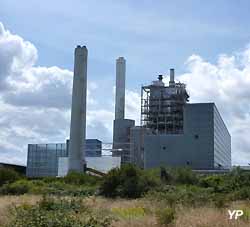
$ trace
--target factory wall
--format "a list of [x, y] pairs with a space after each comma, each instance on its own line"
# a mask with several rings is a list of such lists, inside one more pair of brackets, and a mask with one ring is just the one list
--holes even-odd
[[29, 144], [28, 147], [28, 155], [27, 162], [26, 175], [29, 177], [38, 177], [53, 176], [57, 176], [58, 170], [58, 158], [61, 157], [68, 157], [68, 152], [66, 148], [66, 144], [64, 143], [61, 143], [57, 144]]
[[[58, 175], [59, 166], [60, 158], [63, 163], [66, 157], [68, 161], [69, 153], [69, 140], [67, 140], [66, 143], [44, 144], [28, 144], [28, 153], [27, 164], [26, 175], [29, 177], [37, 177], [54, 176]], [[86, 157], [101, 157], [102, 149], [102, 141], [95, 139], [87, 139], [85, 145]], [[61, 166], [65, 166], [62, 163]], [[68, 166], [67, 169], [68, 171]]]
[[[121, 162], [124, 163], [129, 162], [130, 160], [130, 156], [129, 158], [130, 152], [130, 128], [134, 127], [135, 123], [135, 121], [134, 120], [126, 119], [115, 119], [114, 122], [113, 143], [113, 147], [114, 151], [113, 152], [113, 156], [121, 156]], [[121, 149], [121, 151], [117, 150], [120, 149]]]
[[143, 127], [137, 126], [130, 128], [130, 161], [131, 163], [136, 165], [141, 168], [144, 168], [144, 143], [145, 135], [147, 135], [151, 133], [151, 130]]
[[226, 126], [223, 121], [215, 105], [214, 106], [214, 162], [215, 168], [222, 167], [231, 168], [231, 137], [228, 131]]
[[[175, 167], [180, 166], [188, 166], [194, 169], [212, 169], [216, 168], [215, 164], [220, 156], [221, 166], [228, 166], [231, 155], [230, 144], [230, 136], [221, 118], [218, 119], [218, 112], [214, 104], [215, 103], [199, 103], [195, 104], [186, 104], [184, 108], [184, 134], [178, 134], [152, 135], [146, 135], [144, 141], [144, 152], [145, 159], [144, 168], [150, 168], [162, 166], [171, 166]], [[226, 134], [226, 138], [223, 138], [223, 133]], [[223, 146], [219, 146], [218, 144], [223, 144]], [[218, 136], [219, 132], [223, 132]]]
[[[86, 139], [85, 142], [85, 156], [88, 157], [94, 157], [101, 156], [102, 154], [102, 141], [101, 141], [97, 139]], [[69, 152], [69, 140], [67, 140], [66, 142], [67, 144], [67, 148]]]

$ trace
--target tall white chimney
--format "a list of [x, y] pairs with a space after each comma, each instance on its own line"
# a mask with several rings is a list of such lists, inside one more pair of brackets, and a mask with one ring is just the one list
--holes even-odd
[[125, 111], [125, 83], [126, 65], [126, 61], [123, 57], [119, 57], [116, 61], [116, 90], [115, 109], [115, 119], [124, 119]]
[[87, 84], [87, 59], [88, 51], [86, 46], [82, 46], [82, 47], [78, 45], [75, 49], [74, 71], [73, 86], [72, 99], [71, 118], [69, 150], [69, 166], [68, 170], [71, 171], [83, 172], [85, 163], [85, 142], [86, 136], [85, 138], [86, 130], [86, 106]]
[[169, 86], [174, 86], [175, 84], [175, 80], [174, 79], [175, 73], [173, 68], [171, 69], [170, 70], [170, 77]]

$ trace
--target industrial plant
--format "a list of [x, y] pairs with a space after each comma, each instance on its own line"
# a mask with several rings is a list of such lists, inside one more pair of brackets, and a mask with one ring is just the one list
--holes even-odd
[[[115, 118], [113, 122], [113, 141], [110, 150], [112, 153], [112, 158], [120, 158], [120, 165], [131, 163], [143, 169], [159, 167], [189, 167], [194, 170], [212, 171], [221, 170], [227, 170], [231, 169], [231, 137], [215, 104], [213, 103], [189, 103], [189, 95], [186, 89], [186, 85], [179, 82], [175, 82], [175, 73], [174, 69], [170, 69], [169, 84], [163, 83], [168, 75], [158, 75], [158, 78], [149, 85], [141, 87], [141, 104], [141, 121], [139, 126], [135, 126], [135, 121], [132, 119], [125, 119], [125, 92], [126, 70], [126, 61], [124, 57], [119, 57], [116, 61], [116, 83], [115, 106]], [[96, 139], [88, 140], [85, 135], [86, 129], [87, 62], [88, 52], [86, 46], [78, 46], [75, 50], [74, 71], [71, 114], [70, 139], [64, 144], [28, 144], [27, 173], [27, 177], [56, 176], [60, 176], [70, 171], [74, 171], [83, 172], [88, 166], [88, 161], [85, 159], [90, 156], [100, 158], [102, 154], [102, 142]]]

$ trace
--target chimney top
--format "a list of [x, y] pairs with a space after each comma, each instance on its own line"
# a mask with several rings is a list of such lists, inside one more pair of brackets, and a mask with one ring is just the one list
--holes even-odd
[[158, 75], [158, 80], [161, 81], [163, 80], [163, 75]]

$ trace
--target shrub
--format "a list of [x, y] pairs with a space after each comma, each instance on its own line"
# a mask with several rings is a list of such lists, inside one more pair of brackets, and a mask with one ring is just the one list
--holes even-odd
[[11, 183], [21, 178], [19, 174], [13, 170], [12, 169], [8, 169], [2, 168], [0, 170], [0, 186], [1, 186], [6, 183]]
[[110, 226], [113, 219], [110, 215], [100, 215], [93, 212], [87, 207], [83, 203], [81, 200], [71, 199], [57, 199], [49, 197], [43, 197], [42, 200], [35, 205], [23, 205], [16, 207], [12, 208], [11, 212], [12, 214], [11, 220], [8, 227], [47, 227], [45, 226], [55, 227], [106, 227]]
[[243, 186], [242, 188], [238, 189], [231, 193], [231, 199], [234, 200], [243, 200], [250, 199], [250, 191], [249, 187]]
[[238, 167], [234, 169], [231, 172], [225, 176], [225, 181], [229, 190], [230, 191], [240, 189], [243, 187], [250, 187], [250, 172], [246, 171], [243, 170]]
[[121, 179], [120, 174], [121, 176], [120, 170], [117, 168], [113, 168], [115, 169], [111, 169], [105, 177], [104, 175], [103, 181], [100, 187], [100, 194], [101, 194], [108, 197], [113, 197], [117, 196], [118, 187], [121, 183]]
[[212, 199], [212, 191], [210, 188], [206, 189], [195, 186], [189, 185], [180, 185], [176, 186], [170, 185], [163, 185], [165, 186], [158, 187], [155, 189], [149, 191], [146, 195], [147, 198], [151, 200], [155, 200], [159, 202], [164, 202], [168, 204], [168, 206], [173, 207], [177, 204], [179, 203], [184, 204], [189, 206], [190, 204], [193, 206], [201, 206], [211, 201]]
[[181, 184], [197, 184], [198, 182], [198, 178], [196, 174], [197, 173], [195, 173], [189, 168], [178, 168], [174, 169], [173, 173], [175, 182]]
[[162, 167], [160, 167], [160, 175], [161, 181], [164, 181], [166, 183], [171, 183], [173, 180], [173, 178], [169, 172], [168, 174], [168, 170], [167, 172], [166, 168]]
[[25, 180], [20, 180], [15, 182], [14, 182], [10, 184], [6, 184], [1, 187], [0, 192], [1, 194], [6, 195], [19, 195], [23, 194], [28, 193], [31, 188], [31, 185], [29, 181]]
[[217, 187], [223, 183], [223, 180], [221, 176], [215, 175], [211, 175], [213, 176], [208, 176], [200, 179], [200, 185], [203, 187], [212, 187], [216, 188]]
[[81, 185], [85, 184], [94, 185], [98, 183], [99, 181], [99, 177], [95, 176], [92, 176], [84, 173], [80, 173], [72, 171], [73, 172], [68, 173], [63, 179], [63, 181], [67, 184]]
[[175, 219], [176, 213], [174, 209], [172, 208], [163, 208], [165, 209], [161, 209], [156, 212], [157, 223], [160, 225], [164, 226], [168, 226], [168, 225], [173, 223]]
[[150, 177], [144, 172], [132, 165], [124, 165], [119, 169], [117, 168], [110, 170], [106, 176], [104, 176], [103, 181], [100, 187], [100, 194], [101, 194], [108, 197], [113, 197], [118, 196], [128, 198], [135, 198], [140, 197], [151, 188], [156, 187], [157, 183], [154, 179]]
[[56, 182], [52, 182], [45, 184], [41, 185], [41, 187], [38, 187], [36, 183], [36, 185], [33, 185], [31, 192], [37, 194], [43, 194], [61, 196], [87, 196], [95, 194], [97, 188], [96, 186], [88, 185], [81, 185], [67, 184], [62, 181], [54, 181]]
[[223, 208], [228, 207], [228, 201], [226, 196], [222, 194], [218, 194], [220, 195], [215, 195], [214, 198], [213, 197], [215, 207], [219, 208]]

